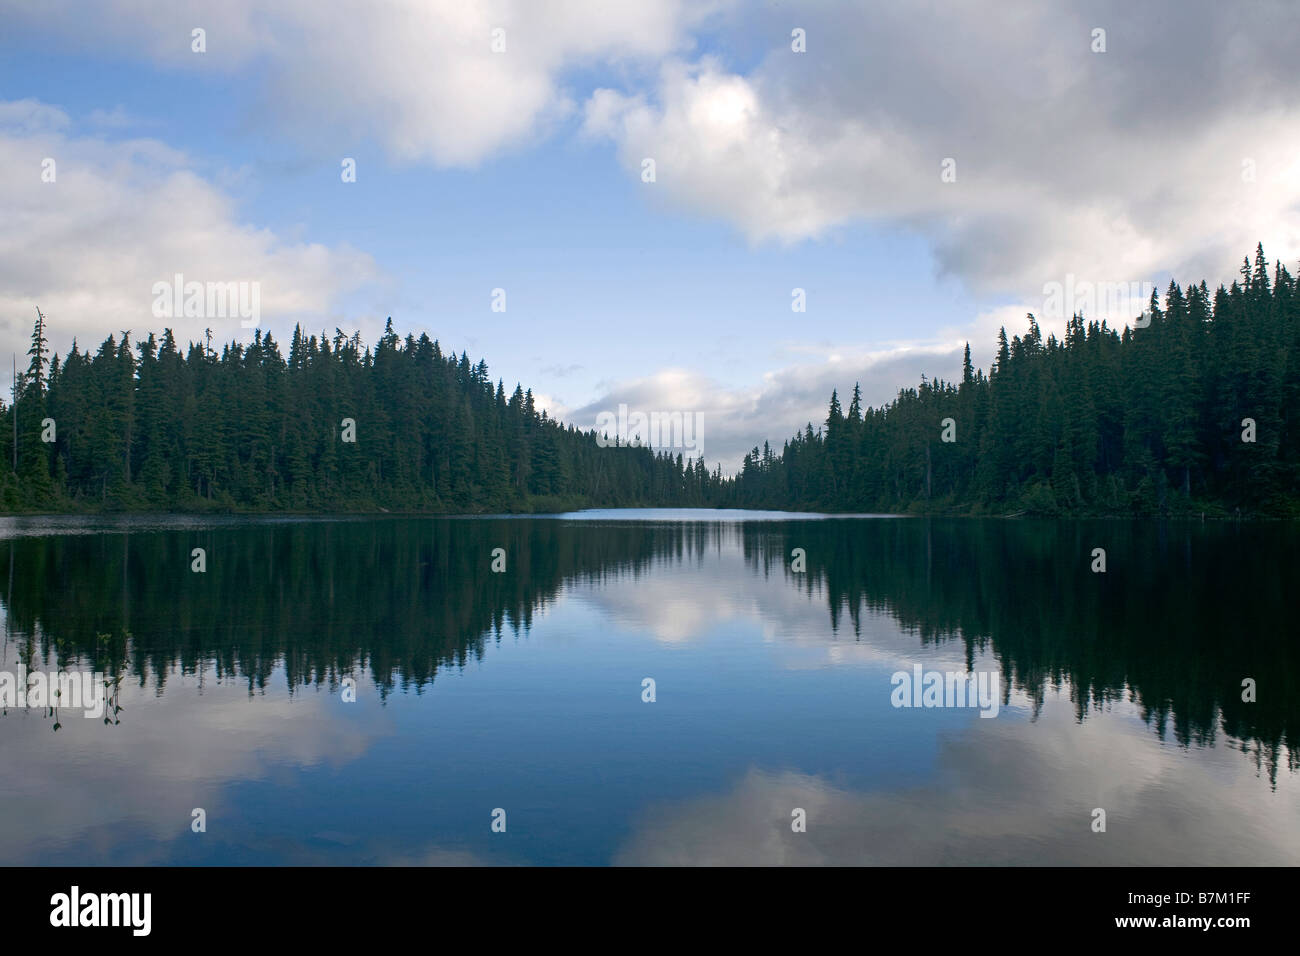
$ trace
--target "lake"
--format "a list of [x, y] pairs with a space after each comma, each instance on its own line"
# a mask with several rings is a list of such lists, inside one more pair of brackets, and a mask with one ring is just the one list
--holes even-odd
[[1282, 523], [978, 520], [669, 510], [500, 518], [0, 518], [4, 638], [0, 669], [23, 679], [59, 670], [103, 673], [107, 687], [102, 716], [66, 706], [6, 706], [0, 720], [0, 864], [835, 864], [1294, 864], [1300, 856], [1300, 649], [1295, 608], [1300, 528]]

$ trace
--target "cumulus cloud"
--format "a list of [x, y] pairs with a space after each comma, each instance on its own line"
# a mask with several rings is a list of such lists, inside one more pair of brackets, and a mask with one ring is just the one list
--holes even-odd
[[[1175, 18], [1164, 7], [1108, 1], [1071, 7], [1015, 0], [995, 17], [975, 5], [814, 2], [792, 10], [754, 2], [611, 4], [590, 0], [391, 0], [387, 3], [229, 0], [180, 6], [157, 0], [112, 0], [88, 10], [74, 0], [52, 0], [37, 10], [0, 0], [10, 27], [82, 49], [144, 58], [193, 75], [256, 71], [264, 129], [295, 134], [338, 153], [370, 137], [398, 161], [469, 167], [500, 151], [530, 142], [575, 107], [567, 76], [583, 68], [612, 65], [625, 82], [592, 91], [581, 112], [587, 133], [612, 139], [630, 170], [648, 156], [657, 160], [657, 189], [647, 195], [731, 221], [753, 241], [799, 242], [853, 223], [872, 222], [916, 231], [931, 242], [939, 267], [984, 292], [1037, 297], [1043, 284], [1072, 273], [1094, 281], [1147, 280], [1157, 273], [1230, 278], [1237, 257], [1259, 240], [1285, 260], [1300, 254], [1300, 129], [1293, 120], [1300, 97], [1290, 42], [1298, 22], [1286, 3], [1259, 3], [1247, 16], [1210, 0], [1181, 3]], [[793, 53], [788, 36], [794, 24], [807, 32], [807, 53]], [[198, 26], [207, 31], [207, 54], [192, 53], [189, 34]], [[941, 182], [941, 162], [955, 161], [956, 181]], [[1106, 30], [1105, 52], [1094, 51], [1096, 29]], [[495, 30], [503, 30], [504, 53], [492, 50]], [[700, 56], [698, 38], [722, 38]]]
[[[263, 327], [280, 331], [295, 318], [327, 313], [336, 296], [376, 278], [379, 272], [369, 256], [353, 248], [290, 240], [244, 221], [234, 200], [197, 171], [187, 155], [154, 139], [111, 140], [77, 134], [67, 113], [48, 104], [28, 100], [0, 103], [0, 167], [11, 172], [0, 180], [0, 206], [6, 213], [0, 247], [0, 347], [24, 353], [37, 306], [51, 319], [51, 346], [65, 352], [74, 335], [86, 346], [95, 346], [112, 330], [155, 331], [170, 325], [182, 342], [199, 339], [205, 327], [212, 327], [216, 340], [250, 337], [239, 317], [159, 318], [153, 314], [155, 284], [183, 274], [185, 281], [257, 283]], [[54, 181], [41, 178], [48, 167]]]
[[[359, 137], [373, 138], [397, 161], [471, 166], [498, 150], [525, 142], [574, 107], [562, 84], [563, 71], [599, 63], [656, 59], [691, 44], [686, 28], [708, 16], [721, 3], [662, 0], [654, 3], [614, 4], [593, 0], [386, 0], [341, 0], [325, 4], [304, 0], [287, 0], [271, 5], [249, 0], [223, 0], [179, 5], [162, 0], [112, 0], [89, 8], [75, 0], [54, 0], [35, 11], [16, 4], [4, 15], [15, 25], [59, 36], [74, 47], [107, 49], [191, 72], [262, 71], [265, 126], [346, 152]], [[205, 29], [206, 54], [191, 50], [191, 31]]]
[[[807, 30], [807, 53], [793, 53], [783, 38], [755, 68], [739, 73], [714, 56], [666, 62], [653, 91], [596, 89], [584, 107], [587, 134], [611, 138], [625, 166], [637, 173], [644, 157], [656, 159], [656, 197], [732, 221], [750, 240], [790, 242], [823, 236], [841, 226], [866, 220], [910, 229], [929, 239], [941, 270], [959, 276], [978, 292], [1037, 297], [1045, 283], [1073, 273], [1093, 282], [1146, 280], [1175, 272], [1190, 279], [1231, 277], [1235, 262], [1259, 240], [1284, 260], [1300, 255], [1300, 127], [1294, 122], [1300, 89], [1286, 44], [1299, 22], [1284, 3], [1255, 6], [1249, 16], [1209, 1], [1180, 4], [1177, 18], [1158, 6], [1111, 3], [1071, 9], [1025, 1], [992, 16], [981, 6], [937, 3], [918, 5], [815, 3], [796, 13], [753, 9], [753, 29], [767, 37], [788, 38], [792, 23]], [[1106, 52], [1093, 52], [1093, 29], [1106, 29]], [[942, 163], [953, 159], [956, 181], [942, 182]]]

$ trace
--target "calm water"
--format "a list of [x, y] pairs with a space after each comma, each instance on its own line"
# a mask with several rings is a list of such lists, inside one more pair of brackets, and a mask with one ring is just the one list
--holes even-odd
[[[440, 864], [1128, 864], [1295, 863], [1300, 860], [1300, 647], [1295, 609], [1300, 528], [1271, 525], [833, 518], [714, 512], [597, 512], [553, 518], [304, 520], [0, 519], [5, 634], [0, 670], [101, 669], [112, 683], [115, 723], [69, 711], [10, 707], [0, 719], [0, 864]], [[998, 675], [997, 716], [982, 718], [978, 707], [894, 707], [896, 671], [911, 674], [928, 671]], [[206, 572], [191, 572], [191, 549], [206, 549]], [[1096, 547], [1106, 548], [1107, 573], [1090, 571]], [[1242, 679], [1256, 680], [1258, 701], [1242, 702]], [[491, 572], [494, 548], [505, 549], [506, 572]], [[206, 811], [206, 833], [191, 830], [194, 808]], [[506, 833], [491, 831], [495, 808], [506, 811]], [[1106, 832], [1093, 832], [1094, 808], [1106, 810]], [[793, 549], [803, 549], [806, 571], [791, 571]], [[356, 680], [356, 702], [344, 701], [344, 678]], [[806, 832], [793, 832], [796, 807], [806, 816]], [[654, 679], [655, 701], [643, 701], [644, 679]]]

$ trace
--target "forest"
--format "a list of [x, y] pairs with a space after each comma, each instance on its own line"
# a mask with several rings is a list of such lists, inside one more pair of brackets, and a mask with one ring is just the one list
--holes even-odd
[[[229, 343], [217, 354], [206, 341], [180, 348], [169, 329], [136, 343], [110, 335], [92, 355], [74, 345], [64, 359], [49, 357], [41, 320], [33, 332], [29, 366], [18, 382], [17, 467], [0, 468], [0, 502], [9, 511], [99, 510], [479, 513], [566, 510], [596, 504], [616, 506], [686, 501], [689, 487], [703, 488], [704, 465], [634, 447], [598, 447], [595, 434], [564, 425], [535, 408], [532, 393], [517, 386], [510, 395], [489, 377], [486, 363], [447, 353], [425, 335], [399, 340], [390, 321], [373, 349], [337, 330], [333, 339], [294, 331], [286, 359], [270, 333], [256, 332], [250, 344]], [[13, 409], [5, 408], [4, 454], [13, 456]]]
[[834, 391], [824, 420], [774, 447], [753, 448], [734, 477], [670, 450], [611, 445], [536, 408], [531, 391], [491, 381], [486, 362], [448, 352], [426, 335], [398, 337], [391, 323], [373, 348], [337, 329], [332, 337], [294, 330], [286, 358], [269, 332], [213, 349], [210, 339], [180, 347], [169, 329], [136, 341], [111, 335], [92, 353], [74, 344], [66, 356], [50, 355], [45, 318], [38, 312], [26, 369], [17, 376], [14, 401], [0, 404], [0, 508], [7, 512], [156, 511], [489, 513], [562, 511], [586, 507], [687, 506], [895, 513], [1085, 515], [1300, 516], [1300, 304], [1295, 280], [1279, 262], [1270, 270], [1261, 245], [1230, 287], [1170, 283], [1162, 301], [1152, 293], [1148, 325], [1118, 329], [1078, 314], [1068, 320], [1063, 339], [1043, 334], [1031, 313], [1023, 336], [1001, 334], [990, 371], [973, 368], [968, 344], [960, 382], [926, 378], [879, 408], [864, 407], [856, 384], [846, 407]]
[[733, 506], [844, 511], [1073, 515], [1187, 514], [1296, 516], [1300, 514], [1300, 314], [1296, 281], [1279, 262], [1271, 275], [1261, 244], [1230, 288], [1169, 284], [1162, 304], [1152, 292], [1148, 326], [1117, 329], [1077, 314], [1068, 320], [1063, 339], [1042, 335], [1033, 314], [1023, 337], [999, 335], [996, 358], [988, 374], [972, 368], [968, 344], [960, 382], [924, 380], [881, 408], [863, 408], [856, 385], [845, 411], [838, 394], [832, 394], [826, 421], [790, 438], [779, 453], [754, 447], [725, 493]]

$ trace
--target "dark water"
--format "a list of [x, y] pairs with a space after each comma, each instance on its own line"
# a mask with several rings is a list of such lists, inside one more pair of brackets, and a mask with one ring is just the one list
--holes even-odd
[[[1300, 725], [1299, 528], [1278, 525], [886, 519], [738, 520], [738, 514], [601, 512], [568, 519], [203, 520], [0, 520], [0, 570], [6, 630], [0, 670], [102, 670], [112, 695], [109, 722], [63, 708], [9, 708], [0, 719], [0, 864], [488, 863], [493, 864], [1268, 864], [1300, 861], [1300, 792], [1295, 738]], [[997, 708], [896, 706], [895, 673], [916, 669], [998, 677]], [[206, 572], [191, 571], [192, 548], [206, 549]], [[1093, 548], [1106, 549], [1106, 573], [1092, 572]], [[506, 571], [491, 572], [494, 548], [504, 548]], [[195, 807], [206, 811], [206, 832], [191, 829]], [[806, 571], [791, 571], [794, 548], [804, 549]], [[1244, 679], [1256, 681], [1256, 701], [1242, 701]], [[495, 809], [505, 810], [506, 832], [492, 832]], [[356, 680], [356, 702], [344, 701], [344, 678]], [[643, 701], [643, 679], [654, 679], [655, 701]]]

